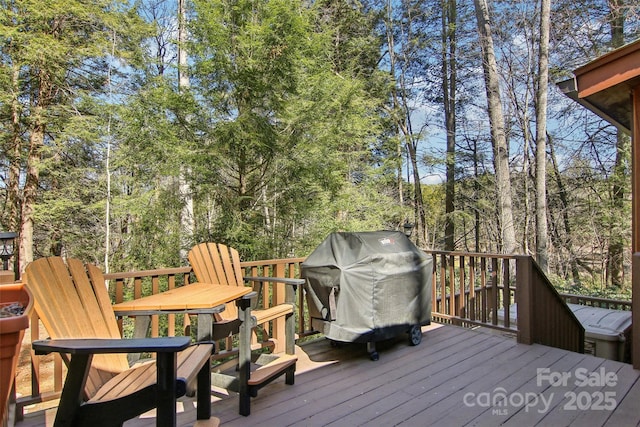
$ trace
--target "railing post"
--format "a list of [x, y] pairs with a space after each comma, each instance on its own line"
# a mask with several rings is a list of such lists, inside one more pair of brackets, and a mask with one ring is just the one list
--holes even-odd
[[476, 300], [475, 289], [475, 279], [476, 281], [475, 271], [476, 265], [474, 256], [470, 256], [469, 259], [469, 309], [470, 319], [474, 322], [476, 319], [477, 311], [478, 309]]
[[449, 275], [445, 274], [446, 280], [449, 286], [449, 314], [454, 317], [459, 315], [456, 311], [455, 283], [455, 272], [454, 268], [455, 264], [455, 259], [453, 255], [449, 255], [449, 260], [447, 266], [448, 274]]
[[490, 310], [492, 315], [491, 322], [494, 326], [498, 324], [499, 297], [499, 277], [498, 270], [499, 266], [498, 262], [498, 258], [493, 257], [491, 260], [491, 270], [490, 281], [491, 285], [489, 291], [489, 298]]
[[480, 281], [481, 303], [481, 322], [486, 323], [488, 322], [488, 318], [487, 314], [489, 309], [488, 299], [487, 280], [487, 271], [486, 258], [482, 257], [480, 261]]
[[[458, 257], [459, 267], [459, 298], [457, 306], [457, 315], [463, 318], [469, 317], [468, 310], [468, 304], [466, 296], [465, 279], [465, 258], [463, 254]], [[454, 281], [451, 282], [454, 283]]]
[[[285, 337], [286, 331], [286, 323], [284, 318], [280, 317], [274, 320], [273, 331], [273, 336], [276, 341], [276, 345], [274, 349], [275, 353], [285, 352], [285, 347], [286, 341]], [[272, 303], [274, 306], [285, 303], [286, 299], [285, 283], [278, 283], [276, 278], [273, 287]], [[274, 270], [274, 277], [285, 277], [285, 264], [276, 264]]]
[[435, 253], [431, 253], [432, 261], [432, 276], [431, 280], [432, 292], [432, 312], [440, 312], [439, 304], [437, 296], [438, 294], [437, 289], [438, 291], [437, 282], [437, 257]]
[[452, 313], [448, 313], [447, 308], [449, 305], [449, 300], [447, 290], [447, 274], [446, 272], [447, 258], [445, 254], [440, 254], [440, 282], [441, 304], [441, 312], [446, 313], [452, 315]]
[[517, 287], [516, 292], [517, 314], [517, 323], [518, 327], [517, 342], [530, 345], [534, 343], [534, 324], [532, 317], [534, 300], [533, 293], [533, 287], [531, 282], [532, 274], [532, 267], [529, 257], [516, 256], [516, 279]]
[[502, 260], [503, 285], [502, 290], [502, 308], [504, 315], [504, 325], [506, 328], [510, 328], [510, 324], [513, 319], [510, 319], [510, 307], [511, 303], [510, 286], [510, 272], [511, 264], [509, 259], [506, 258]]

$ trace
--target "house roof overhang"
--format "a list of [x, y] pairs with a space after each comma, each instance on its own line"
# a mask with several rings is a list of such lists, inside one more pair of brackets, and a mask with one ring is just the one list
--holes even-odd
[[574, 78], [558, 83], [558, 87], [567, 95], [612, 124], [630, 133], [633, 127], [632, 112], [632, 101], [631, 92], [633, 88], [640, 86], [640, 39], [600, 57], [574, 70]]

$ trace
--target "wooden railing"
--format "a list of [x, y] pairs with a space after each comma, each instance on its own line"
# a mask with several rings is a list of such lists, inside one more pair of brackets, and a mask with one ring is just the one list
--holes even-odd
[[[584, 332], [573, 315], [530, 257], [474, 253], [426, 251], [433, 256], [432, 317], [434, 321], [465, 326], [481, 326], [499, 329], [516, 333], [520, 342], [546, 344], [581, 352]], [[190, 266], [153, 270], [106, 274], [113, 303], [144, 296], [187, 284], [193, 280]], [[22, 395], [17, 402], [19, 418], [24, 406], [58, 397], [62, 387], [65, 370], [61, 360], [56, 357], [53, 362], [53, 381], [44, 392], [41, 388], [43, 360], [31, 352], [32, 370], [30, 390], [17, 390]], [[267, 260], [241, 263], [247, 276], [299, 277], [300, 265], [305, 258]], [[151, 322], [151, 336], [190, 334], [189, 316], [169, 315], [164, 318], [156, 316]], [[297, 292], [297, 337], [318, 333], [310, 326], [304, 291]], [[263, 288], [263, 305], [284, 292], [284, 284]], [[35, 313], [32, 319], [31, 339], [40, 339], [40, 323]], [[129, 337], [132, 333], [131, 319], [121, 319], [120, 324], [122, 334]], [[271, 335], [276, 339], [283, 336], [284, 326], [277, 322], [272, 325]]]
[[516, 331], [511, 309], [514, 302], [514, 277], [515, 266], [513, 258], [504, 255], [435, 251], [426, 251], [433, 258], [432, 297], [432, 317], [434, 321], [465, 326], [482, 326], [511, 331]]
[[[144, 296], [155, 294], [190, 283], [191, 267], [181, 267], [153, 270], [146, 270], [122, 273], [110, 273], [103, 275], [109, 283], [109, 291], [114, 304], [133, 299], [138, 299]], [[176, 336], [176, 315], [166, 315], [167, 320], [166, 325], [167, 330], [161, 335]], [[151, 317], [150, 336], [155, 337], [160, 336], [160, 316]], [[131, 336], [131, 333], [125, 333], [124, 326], [127, 322], [132, 325], [131, 319], [119, 318], [118, 322], [121, 336]], [[179, 317], [184, 319], [182, 331], [178, 335], [188, 335], [190, 322], [188, 315]]]
[[628, 311], [632, 310], [632, 302], [627, 300], [609, 299], [603, 298], [561, 293], [560, 295], [566, 303], [570, 303], [600, 308]]
[[435, 321], [455, 324], [463, 326], [482, 326], [516, 333], [518, 341], [527, 344], [538, 343], [578, 352], [584, 352], [584, 329], [562, 298], [538, 267], [534, 260], [528, 256], [434, 251], [425, 251], [433, 256], [432, 300], [433, 304], [432, 316]]
[[517, 259], [517, 296], [516, 301], [518, 305], [518, 341], [527, 344], [537, 343], [577, 352], [584, 353], [584, 328], [566, 304], [563, 299], [531, 257], [520, 255]]

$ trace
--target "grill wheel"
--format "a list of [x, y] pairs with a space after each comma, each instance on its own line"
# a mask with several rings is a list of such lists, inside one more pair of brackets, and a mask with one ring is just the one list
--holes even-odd
[[408, 333], [409, 337], [409, 344], [413, 346], [416, 346], [420, 344], [422, 339], [422, 333], [420, 325], [414, 325], [409, 329]]

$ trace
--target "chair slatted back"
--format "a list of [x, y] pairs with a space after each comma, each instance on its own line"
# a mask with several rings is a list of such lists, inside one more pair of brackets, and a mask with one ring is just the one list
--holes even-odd
[[[233, 286], [244, 286], [244, 282], [243, 277], [239, 254], [236, 250], [223, 244], [209, 243], [202, 243], [193, 247], [188, 254], [188, 258], [198, 282], [205, 283], [219, 284]], [[235, 303], [227, 304], [224, 312], [220, 313], [220, 318], [226, 320], [232, 320], [237, 318], [238, 314]]]
[[[61, 257], [40, 258], [29, 264], [25, 270], [24, 281], [34, 297], [34, 306], [47, 331], [52, 339], [75, 338], [121, 338], [106, 287], [102, 272], [96, 267], [91, 265], [85, 267], [79, 259], [68, 259], [66, 263]], [[108, 354], [94, 356], [85, 391], [89, 399], [101, 385], [117, 374], [130, 368], [125, 354]]]

